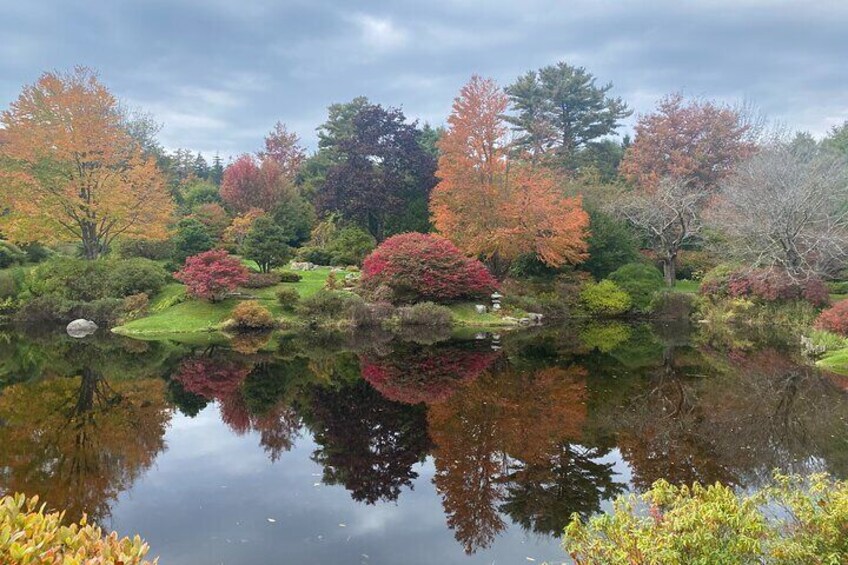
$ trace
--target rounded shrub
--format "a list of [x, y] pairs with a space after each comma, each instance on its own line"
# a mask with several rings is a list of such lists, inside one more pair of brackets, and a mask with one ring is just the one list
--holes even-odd
[[655, 294], [664, 288], [664, 281], [661, 273], [655, 267], [642, 263], [630, 263], [619, 268], [610, 274], [608, 278], [615, 283], [630, 296], [633, 308], [642, 312], [648, 311]]
[[267, 288], [275, 285], [279, 283], [281, 278], [279, 274], [273, 272], [263, 273], [249, 272], [247, 281], [240, 286], [247, 288], [256, 289], [263, 288]]
[[631, 308], [632, 304], [630, 296], [624, 291], [613, 281], [606, 279], [605, 280], [586, 286], [580, 294], [580, 299], [583, 306], [592, 314], [602, 316], [617, 316], [625, 313]]
[[831, 307], [821, 312], [815, 323], [816, 329], [829, 331], [844, 336], [848, 336], [848, 299], [837, 302]]
[[450, 309], [442, 305], [435, 304], [431, 302], [425, 302], [398, 309], [397, 313], [400, 324], [406, 326], [449, 326], [452, 324], [453, 316]]
[[330, 264], [339, 266], [354, 265], [358, 265], [362, 263], [366, 256], [373, 251], [376, 246], [376, 241], [372, 235], [366, 231], [356, 226], [348, 226], [338, 231], [328, 244], [326, 249], [329, 254]]
[[290, 312], [295, 310], [300, 299], [300, 295], [296, 289], [288, 287], [280, 288], [276, 293], [276, 297], [279, 304], [282, 309]]
[[204, 252], [186, 259], [183, 269], [174, 274], [174, 278], [186, 284], [188, 294], [194, 297], [206, 299], [215, 302], [223, 299], [225, 295], [248, 281], [248, 271], [237, 258], [230, 256], [226, 251], [218, 249]]
[[290, 271], [283, 271], [278, 273], [279, 277], [279, 282], [286, 283], [296, 283], [302, 280], [302, 276], [296, 272]]
[[170, 277], [165, 269], [159, 264], [149, 259], [141, 258], [134, 258], [124, 260], [110, 261], [109, 288], [110, 296], [121, 297], [143, 293], [151, 296], [157, 293], [166, 284]]
[[345, 316], [349, 307], [355, 302], [361, 299], [357, 296], [341, 291], [320, 290], [311, 296], [301, 299], [298, 305], [297, 310], [300, 315], [307, 318], [325, 320], [332, 318], [341, 318]]
[[384, 285], [392, 289], [395, 298], [400, 301], [413, 302], [425, 300], [440, 302], [474, 298], [486, 296], [496, 288], [496, 281], [481, 262], [467, 257], [450, 241], [438, 235], [415, 233], [407, 233], [394, 236], [386, 240], [364, 260], [362, 284], [368, 288], [375, 288]]
[[275, 327], [277, 324], [269, 310], [254, 300], [241, 302], [233, 309], [231, 320], [232, 326], [238, 329], [251, 330], [269, 329]]

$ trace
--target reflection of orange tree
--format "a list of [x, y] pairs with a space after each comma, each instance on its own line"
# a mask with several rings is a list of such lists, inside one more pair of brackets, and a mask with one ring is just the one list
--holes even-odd
[[129, 488], [138, 476], [149, 467], [164, 446], [163, 435], [171, 414], [165, 403], [165, 383], [158, 379], [137, 379], [108, 382], [95, 372], [87, 369], [78, 377], [55, 378], [19, 384], [4, 389], [0, 395], [0, 452], [4, 470], [0, 475], [2, 490], [40, 495], [50, 507], [67, 509], [70, 517], [77, 518], [85, 512], [98, 521], [109, 515], [109, 504], [123, 491]]
[[453, 344], [436, 346], [430, 346], [408, 343], [393, 349], [389, 355], [382, 357], [367, 355], [361, 356], [361, 366], [362, 376], [384, 396], [388, 399], [409, 404], [441, 402], [445, 400], [463, 383], [474, 379], [490, 366], [498, 355], [495, 351], [489, 350], [471, 349]]
[[372, 504], [380, 500], [392, 501], [397, 499], [403, 487], [408, 487], [417, 476], [412, 465], [423, 461], [430, 448], [425, 416], [425, 407], [411, 406], [387, 400], [360, 378], [340, 387], [315, 387], [305, 418], [318, 446], [312, 458], [324, 467], [324, 482], [328, 484], [343, 484], [355, 500]]
[[498, 373], [490, 372], [465, 385], [444, 402], [430, 405], [428, 415], [429, 430], [435, 446], [436, 488], [441, 493], [449, 525], [468, 553], [490, 545], [494, 538], [505, 526], [498, 509], [507, 499], [509, 491], [516, 485], [510, 483], [532, 477], [540, 466], [550, 465], [552, 459], [561, 458], [564, 443], [580, 439], [586, 415], [585, 371], [580, 367], [560, 368], [553, 367], [533, 373], [506, 370]]

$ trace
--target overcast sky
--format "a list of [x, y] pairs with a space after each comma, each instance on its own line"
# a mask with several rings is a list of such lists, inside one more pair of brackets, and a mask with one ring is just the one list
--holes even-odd
[[585, 66], [603, 82], [613, 81], [615, 94], [623, 97], [637, 112], [649, 111], [659, 97], [672, 91], [729, 101], [750, 100], [775, 121], [819, 135], [848, 118], [848, 0], [668, 0], [646, 1], [580, 0], [389, 0], [135, 0], [0, 0], [0, 107], [6, 108], [25, 84], [33, 82], [42, 71], [84, 65], [98, 69], [104, 82], [122, 99], [152, 113], [163, 126], [159, 139], [168, 148], [184, 147], [225, 156], [258, 149], [263, 136], [278, 119], [300, 134], [308, 148], [316, 145], [315, 127], [325, 119], [327, 105], [362, 95], [382, 104], [402, 107], [408, 117], [442, 125], [458, 88], [474, 73], [492, 77], [505, 86], [523, 72], [559, 61]]

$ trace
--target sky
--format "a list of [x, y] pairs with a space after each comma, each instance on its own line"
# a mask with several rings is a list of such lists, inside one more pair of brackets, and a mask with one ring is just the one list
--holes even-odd
[[97, 69], [104, 83], [125, 103], [148, 112], [163, 126], [158, 139], [167, 149], [185, 148], [226, 157], [259, 149], [264, 135], [280, 120], [300, 135], [306, 148], [314, 149], [317, 139], [315, 128], [325, 119], [327, 105], [363, 95], [382, 105], [401, 107], [409, 118], [443, 125], [459, 88], [476, 72], [506, 85], [524, 72], [561, 61], [587, 68], [602, 83], [613, 82], [612, 94], [623, 98], [636, 113], [621, 130], [625, 133], [639, 113], [649, 112], [663, 95], [674, 92], [732, 103], [743, 101], [755, 104], [770, 120], [819, 136], [848, 119], [848, 0], [479, 0], [360, 0], [73, 0], [0, 0], [0, 108], [7, 108], [25, 84], [33, 83], [42, 72], [82, 65]]

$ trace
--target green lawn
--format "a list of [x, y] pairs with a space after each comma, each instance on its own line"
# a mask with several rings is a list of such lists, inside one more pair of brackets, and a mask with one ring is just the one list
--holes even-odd
[[817, 362], [817, 365], [831, 372], [843, 375], [848, 375], [848, 348], [834, 351], [829, 353], [823, 358]]
[[[130, 322], [113, 330], [116, 333], [127, 335], [145, 335], [215, 331], [225, 321], [229, 318], [233, 308], [239, 303], [238, 299], [232, 298], [216, 303], [185, 298], [185, 287], [177, 282], [168, 285], [152, 299], [149, 309], [151, 315]], [[244, 293], [255, 297], [277, 317], [286, 317], [276, 301], [276, 293], [279, 288], [289, 286], [297, 289], [301, 297], [310, 296], [322, 288], [331, 269], [321, 268], [311, 271], [301, 272], [302, 280], [296, 283], [285, 283], [262, 289], [239, 289]]]
[[[477, 314], [475, 306], [478, 303], [459, 303], [448, 306], [453, 314], [455, 324], [472, 327], [477, 326], [483, 327], [502, 326], [510, 326], [515, 324], [504, 320], [503, 317], [490, 311], [484, 314]], [[527, 314], [523, 312], [512, 312], [508, 314], [515, 318], [519, 318], [523, 317]]]
[[694, 294], [698, 292], [700, 285], [700, 281], [684, 280], [677, 280], [674, 287], [671, 290], [675, 292]]

